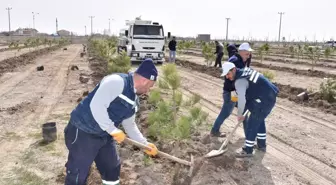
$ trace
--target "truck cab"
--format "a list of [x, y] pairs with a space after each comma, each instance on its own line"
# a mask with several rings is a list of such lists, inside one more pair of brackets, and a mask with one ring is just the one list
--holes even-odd
[[165, 43], [165, 38], [164, 33], [163, 26], [158, 23], [146, 20], [136, 20], [132, 21], [126, 21], [126, 25], [128, 25], [128, 29], [125, 30], [125, 34], [119, 35], [123, 37], [120, 40], [120, 45], [125, 45], [119, 47], [126, 48], [127, 54], [131, 59], [132, 62], [137, 62], [142, 61], [147, 58], [152, 58], [155, 63], [162, 63], [165, 61], [165, 57], [164, 53], [165, 49], [164, 47]]

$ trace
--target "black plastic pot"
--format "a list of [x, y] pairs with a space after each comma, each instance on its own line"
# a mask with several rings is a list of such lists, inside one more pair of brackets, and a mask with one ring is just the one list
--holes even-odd
[[42, 125], [42, 134], [44, 142], [48, 142], [47, 143], [55, 141], [57, 138], [57, 132], [56, 123], [54, 122], [48, 122]]

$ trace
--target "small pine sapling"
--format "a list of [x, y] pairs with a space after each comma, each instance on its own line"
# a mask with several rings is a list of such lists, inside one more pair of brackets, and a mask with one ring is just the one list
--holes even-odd
[[[152, 91], [149, 96], [149, 102], [155, 105], [156, 107], [155, 111], [151, 112], [148, 118], [149, 130], [148, 134], [153, 137], [159, 140], [162, 139], [181, 140], [190, 138], [191, 134], [195, 131], [197, 126], [204, 122], [208, 116], [196, 105], [200, 100], [200, 96], [196, 95], [192, 96], [189, 100], [185, 100], [181, 92], [180, 91], [181, 79], [176, 67], [174, 64], [167, 64], [162, 67], [162, 75], [158, 82], [159, 88]], [[165, 96], [161, 98], [162, 92], [165, 92]]]
[[329, 79], [325, 79], [325, 81], [320, 84], [320, 93], [323, 99], [329, 102], [329, 103], [333, 103], [336, 102], [336, 79], [335, 79], [327, 78]]
[[214, 53], [213, 54], [213, 49], [210, 44], [206, 43], [205, 43], [202, 48], [202, 54], [205, 59], [205, 61], [208, 67], [210, 66], [215, 59], [216, 57]]
[[129, 56], [128, 57], [125, 51], [121, 51], [123, 52], [121, 54], [114, 57], [109, 57], [108, 62], [108, 72], [109, 74], [114, 73], [128, 73], [131, 68], [131, 60]]

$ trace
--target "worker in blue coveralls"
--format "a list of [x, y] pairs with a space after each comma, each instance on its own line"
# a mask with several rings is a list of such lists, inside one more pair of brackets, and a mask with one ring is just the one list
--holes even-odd
[[91, 91], [85, 99], [83, 99], [71, 113], [71, 117], [67, 126], [64, 131], [65, 137], [65, 143], [69, 151], [68, 160], [66, 164], [66, 172], [65, 185], [85, 185], [86, 181], [91, 164], [94, 160], [103, 180], [103, 185], [119, 185], [120, 166], [120, 160], [116, 150], [115, 141], [119, 143], [123, 142], [126, 136], [124, 132], [118, 128], [121, 124], [129, 137], [152, 148], [151, 150], [144, 150], [148, 155], [155, 156], [158, 151], [155, 145], [149, 142], [145, 139], [135, 123], [135, 114], [139, 106], [139, 99], [137, 95], [147, 93], [154, 84], [157, 79], [158, 73], [156, 68], [151, 59], [145, 59], [135, 72], [126, 74], [122, 73], [111, 74], [103, 78], [99, 84]]
[[[224, 101], [220, 112], [216, 120], [215, 121], [210, 133], [210, 136], [215, 137], [224, 137], [227, 135], [225, 134], [220, 132], [220, 128], [224, 121], [229, 117], [232, 112], [234, 107], [235, 107], [237, 101], [237, 97], [235, 92], [235, 88], [233, 82], [227, 79], [224, 79], [223, 96]], [[233, 54], [233, 56], [229, 58], [228, 62], [232, 63], [238, 68], [243, 68], [250, 65], [250, 63], [246, 63], [246, 62], [250, 56], [251, 52], [252, 51], [253, 51], [248, 43], [243, 43], [239, 46], [238, 51], [238, 53]]]
[[275, 105], [279, 89], [260, 73], [252, 68], [246, 67], [242, 69], [237, 68], [233, 63], [227, 62], [223, 64], [222, 72], [222, 76], [234, 82], [234, 83], [238, 97], [238, 111], [237, 115], [238, 117], [238, 121], [246, 120], [243, 114], [246, 110], [250, 110], [250, 115], [247, 120], [245, 134], [245, 144], [241, 151], [237, 152], [237, 157], [249, 157], [253, 156], [253, 150], [256, 137], [257, 139], [257, 143], [256, 148], [262, 151], [266, 151], [266, 131], [265, 120], [272, 110]]

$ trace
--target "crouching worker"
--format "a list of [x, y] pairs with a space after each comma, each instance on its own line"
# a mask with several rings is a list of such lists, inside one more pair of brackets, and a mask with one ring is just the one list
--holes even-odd
[[266, 132], [265, 119], [270, 113], [274, 106], [276, 102], [276, 98], [279, 92], [278, 88], [260, 73], [256, 71], [251, 68], [247, 67], [240, 69], [236, 68], [234, 64], [230, 62], [223, 63], [223, 76], [230, 80], [234, 82], [239, 101], [238, 102], [238, 121], [241, 121], [245, 119], [243, 115], [244, 111], [249, 110], [250, 114], [246, 124], [245, 137], [245, 144], [241, 151], [237, 153], [237, 157], [249, 157], [253, 156], [253, 149], [256, 137], [257, 137], [257, 148], [263, 151], [266, 151]]
[[139, 100], [137, 95], [147, 93], [154, 84], [157, 78], [158, 74], [157, 70], [151, 59], [146, 59], [134, 73], [123, 74], [123, 73], [112, 74], [105, 77], [102, 80], [88, 96], [79, 103], [76, 108], [72, 111], [70, 120], [64, 131], [65, 137], [65, 143], [69, 151], [68, 158], [66, 165], [66, 172], [65, 185], [82, 185], [86, 184], [88, 173], [92, 163], [95, 162], [103, 180], [103, 185], [119, 185], [120, 167], [120, 160], [116, 150], [115, 141], [122, 143], [126, 136], [124, 132], [117, 127], [121, 124], [130, 138], [150, 146], [152, 150], [144, 150], [148, 155], [155, 156], [158, 151], [155, 145], [149, 142], [145, 139], [135, 123], [135, 117], [139, 104]]

